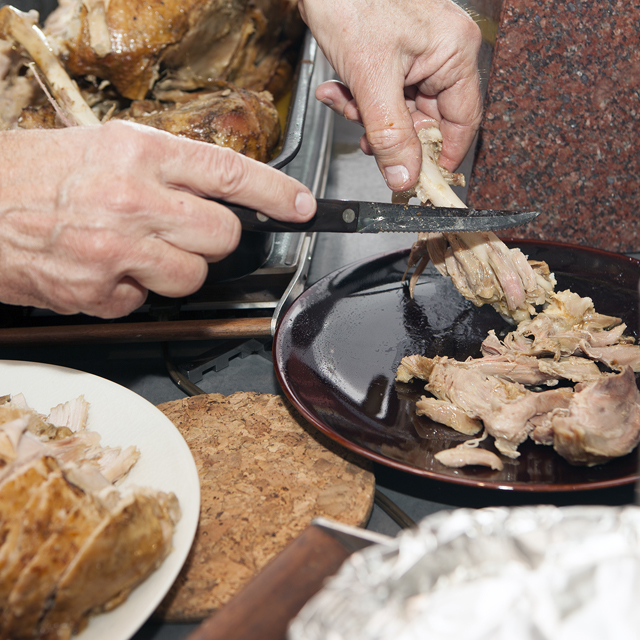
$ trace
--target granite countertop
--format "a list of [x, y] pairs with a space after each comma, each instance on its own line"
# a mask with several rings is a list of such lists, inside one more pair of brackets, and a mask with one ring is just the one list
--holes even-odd
[[640, 6], [612, 1], [504, 0], [488, 84], [485, 115], [479, 140], [478, 152], [470, 182], [468, 204], [479, 207], [540, 209], [543, 215], [519, 235], [526, 237], [561, 241], [621, 252], [640, 251], [640, 217], [637, 212], [640, 201], [640, 158], [636, 151], [640, 126]]

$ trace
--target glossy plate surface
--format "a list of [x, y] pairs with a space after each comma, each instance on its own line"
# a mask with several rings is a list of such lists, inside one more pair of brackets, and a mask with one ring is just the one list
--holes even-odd
[[[414, 354], [445, 355], [459, 359], [480, 356], [480, 344], [492, 327], [498, 335], [511, 329], [490, 306], [477, 308], [458, 293], [448, 279], [443, 277], [430, 265], [419, 280], [413, 301], [401, 281], [407, 262], [409, 249], [376, 256], [342, 268], [317, 282], [295, 301], [283, 318], [276, 333], [273, 352], [279, 381], [291, 401], [313, 425], [344, 446], [377, 462], [421, 476], [456, 484], [522, 491], [558, 491], [596, 489], [633, 483], [637, 476], [637, 461], [635, 453], [592, 468], [572, 466], [550, 448], [528, 441], [519, 446], [520, 459], [506, 460], [502, 472], [476, 466], [459, 469], [448, 468], [434, 460], [434, 453], [461, 443], [466, 437], [445, 426], [415, 415], [415, 401], [422, 395], [424, 382], [395, 383], [395, 372], [403, 356]], [[520, 247], [529, 258], [546, 261], [557, 277], [557, 291], [568, 289], [592, 299], [598, 312], [621, 317], [627, 325], [627, 335], [638, 335], [637, 287], [640, 276], [640, 261], [621, 255], [559, 243], [516, 241], [507, 244]], [[482, 445], [493, 449], [491, 437]]]
[[87, 627], [77, 636], [77, 640], [125, 640], [131, 637], [153, 612], [169, 590], [185, 561], [195, 535], [199, 515], [200, 491], [197, 469], [188, 445], [172, 422], [150, 402], [126, 388], [98, 376], [63, 367], [38, 363], [0, 360], [0, 395], [23, 393], [29, 406], [42, 413], [48, 413], [52, 407], [82, 395], [90, 403], [87, 428], [101, 434], [101, 444], [116, 447], [136, 446], [140, 451], [140, 458], [120, 486], [139, 486], [174, 492], [180, 502], [181, 518], [174, 533], [173, 549], [160, 567], [144, 582], [132, 592], [124, 603], [112, 611], [91, 618]]

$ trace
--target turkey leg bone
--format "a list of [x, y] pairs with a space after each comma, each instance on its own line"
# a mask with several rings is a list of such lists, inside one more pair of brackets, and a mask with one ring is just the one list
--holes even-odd
[[[411, 277], [409, 288], [412, 296], [419, 276], [431, 259], [440, 273], [451, 278], [457, 290], [476, 305], [491, 304], [505, 319], [516, 323], [535, 315], [535, 306], [544, 304], [555, 285], [555, 279], [544, 263], [531, 264], [519, 249], [510, 249], [492, 232], [450, 233], [421, 233], [411, 249], [407, 271], [417, 265]], [[438, 128], [422, 129], [418, 134], [422, 145], [422, 168], [416, 187], [410, 192], [403, 194], [405, 198], [415, 195], [424, 203], [442, 207], [461, 208], [467, 207], [451, 189], [450, 184], [464, 184], [462, 175], [450, 173], [440, 167], [438, 162], [442, 145], [442, 136]]]
[[[416, 196], [424, 203], [429, 203], [434, 206], [457, 208], [468, 208], [451, 188], [450, 184], [464, 186], [464, 176], [460, 174], [453, 174], [440, 167], [438, 163], [442, 147], [442, 134], [437, 127], [419, 130], [418, 136], [422, 146], [422, 161], [420, 174], [416, 186], [408, 192], [393, 195], [393, 200], [407, 202], [411, 197]], [[409, 287], [412, 298], [417, 280], [426, 267], [430, 259], [428, 243], [434, 244], [431, 236], [440, 234], [421, 233], [412, 247], [405, 276], [414, 266], [416, 267], [411, 277]], [[447, 275], [446, 271], [436, 265], [443, 275]]]
[[50, 47], [46, 37], [37, 24], [37, 12], [24, 13], [7, 4], [0, 9], [0, 38], [19, 44], [25, 49], [37, 65], [45, 77], [57, 104], [64, 116], [73, 125], [92, 125], [101, 124], [84, 99], [75, 83], [69, 76]]

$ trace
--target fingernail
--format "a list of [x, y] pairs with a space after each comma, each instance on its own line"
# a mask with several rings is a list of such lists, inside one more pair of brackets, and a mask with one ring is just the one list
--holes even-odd
[[322, 98], [320, 101], [325, 105], [329, 107], [333, 107], [334, 105], [334, 101], [329, 98]]
[[406, 167], [399, 165], [387, 167], [384, 170], [385, 179], [390, 188], [399, 188], [406, 184], [409, 179], [409, 173]]
[[316, 202], [312, 195], [306, 192], [301, 192], [297, 194], [295, 201], [295, 208], [298, 213], [307, 217], [312, 215], [315, 211], [316, 207]]

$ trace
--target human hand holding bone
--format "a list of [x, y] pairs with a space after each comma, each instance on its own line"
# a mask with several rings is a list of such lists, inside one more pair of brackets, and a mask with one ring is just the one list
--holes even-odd
[[391, 0], [299, 0], [300, 10], [322, 49], [344, 84], [332, 81], [321, 85], [316, 92], [317, 98], [348, 119], [364, 124], [365, 134], [360, 141], [363, 151], [374, 156], [389, 186], [396, 191], [406, 190], [416, 184], [421, 164], [421, 152], [416, 130], [434, 124], [440, 128], [444, 141], [440, 164], [451, 172], [456, 169], [470, 147], [479, 126], [482, 108], [477, 59], [481, 40], [480, 30], [467, 13], [450, 0], [423, 0], [401, 3]]

